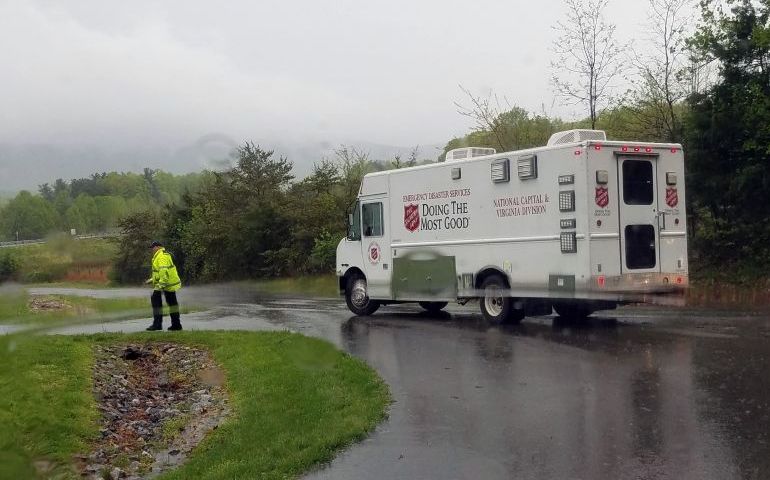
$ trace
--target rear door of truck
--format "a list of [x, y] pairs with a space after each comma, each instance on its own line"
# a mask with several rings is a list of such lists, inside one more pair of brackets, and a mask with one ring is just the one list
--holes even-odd
[[680, 146], [675, 145], [664, 148], [658, 148], [657, 173], [658, 218], [660, 244], [659, 249], [659, 259], [661, 271], [665, 273], [676, 273], [670, 280], [675, 283], [681, 284], [686, 281], [680, 275], [687, 275], [687, 246], [684, 171], [684, 162], [683, 153]]
[[621, 242], [621, 273], [656, 273], [661, 271], [659, 262], [660, 250], [658, 157], [654, 154], [627, 154], [621, 151], [616, 157], [617, 164], [618, 188], [619, 233]]

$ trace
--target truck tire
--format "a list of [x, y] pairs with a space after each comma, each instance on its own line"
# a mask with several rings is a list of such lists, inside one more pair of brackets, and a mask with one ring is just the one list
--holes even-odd
[[583, 302], [565, 302], [559, 303], [557, 302], [552, 305], [558, 316], [566, 320], [575, 321], [580, 321], [584, 320], [594, 312], [589, 305]]
[[358, 274], [354, 274], [349, 277], [346, 285], [345, 294], [346, 303], [351, 312], [360, 316], [368, 316], [374, 313], [380, 306], [379, 302], [368, 297], [367, 284], [365, 277]]
[[432, 314], [436, 314], [440, 312], [444, 308], [447, 306], [448, 302], [419, 302], [419, 305], [428, 312]]
[[504, 295], [504, 291], [508, 289], [502, 277], [498, 275], [493, 275], [486, 278], [482, 283], [481, 288], [485, 295], [479, 299], [481, 311], [485, 319], [492, 324], [519, 323], [524, 317], [524, 311], [514, 309], [514, 303], [512, 298]]

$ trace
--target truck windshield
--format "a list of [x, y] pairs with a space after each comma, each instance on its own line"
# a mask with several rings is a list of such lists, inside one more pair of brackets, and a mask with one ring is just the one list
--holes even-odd
[[357, 241], [361, 240], [361, 224], [360, 207], [360, 203], [356, 202], [351, 213], [352, 217], [349, 222], [348, 227], [348, 234], [347, 239], [353, 241]]

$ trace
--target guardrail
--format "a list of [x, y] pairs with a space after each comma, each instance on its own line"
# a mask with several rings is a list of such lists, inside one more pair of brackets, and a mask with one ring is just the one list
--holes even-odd
[[21, 246], [23, 245], [40, 244], [45, 243], [45, 240], [22, 240], [18, 241], [12, 241], [0, 242], [0, 248], [7, 247]]
[[[35, 239], [33, 240], [26, 240], [12, 241], [0, 242], [0, 248], [4, 248], [21, 246], [39, 244], [43, 244], [47, 242], [47, 239]], [[104, 233], [106, 234], [101, 234], [79, 235], [72, 237], [76, 240], [94, 239], [103, 238], [108, 238], [117, 237], [122, 234], [116, 233]]]

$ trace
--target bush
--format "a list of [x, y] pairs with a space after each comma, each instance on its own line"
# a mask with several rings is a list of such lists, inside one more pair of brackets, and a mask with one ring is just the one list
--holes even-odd
[[20, 263], [16, 255], [11, 251], [9, 250], [4, 252], [0, 252], [0, 282], [3, 282], [16, 279], [20, 267]]
[[35, 265], [30, 268], [24, 268], [18, 276], [21, 282], [26, 283], [50, 283], [64, 280], [70, 268], [70, 263], [61, 263], [51, 262], [51, 263], [39, 265]]
[[311, 253], [310, 266], [314, 271], [324, 273], [334, 271], [335, 267], [336, 249], [340, 239], [327, 231], [323, 231], [318, 237], [314, 239], [314, 246]]
[[163, 241], [161, 235], [165, 227], [159, 212], [153, 209], [129, 215], [120, 221], [122, 235], [116, 239], [118, 254], [114, 257], [113, 268], [110, 274], [110, 279], [117, 284], [141, 284], [149, 275], [151, 253], [149, 249], [150, 241], [155, 240]]

